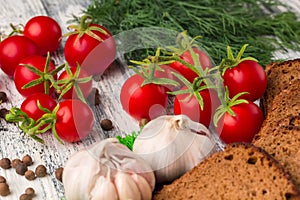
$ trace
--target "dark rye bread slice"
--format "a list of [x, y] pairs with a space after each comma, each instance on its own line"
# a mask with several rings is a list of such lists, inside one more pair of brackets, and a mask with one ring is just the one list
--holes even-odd
[[277, 161], [262, 149], [251, 144], [240, 143], [226, 145], [225, 150], [213, 154], [191, 170], [170, 184], [165, 186], [157, 193], [153, 197], [154, 200], [175, 200], [192, 199], [211, 200], [218, 199], [227, 200], [248, 199], [259, 200], [270, 199], [285, 200], [300, 199], [300, 193], [291, 181], [289, 176], [278, 163]]
[[300, 113], [300, 92], [299, 88], [296, 89], [294, 89], [284, 90], [274, 97], [272, 107], [268, 113], [265, 120], [264, 121], [260, 130], [254, 137], [252, 142], [254, 142], [261, 137], [268, 137], [268, 133], [272, 132], [279, 126], [290, 126], [288, 125], [300, 126], [299, 121], [294, 119], [299, 119]]
[[279, 162], [290, 175], [296, 186], [300, 191], [300, 127], [294, 126], [282, 126], [284, 127], [279, 127], [274, 131], [269, 133], [268, 137], [262, 137], [255, 141], [254, 145], [261, 147], [265, 150]]
[[267, 114], [270, 109], [271, 109], [272, 105], [273, 98], [283, 90], [286, 89], [293, 80], [300, 79], [300, 59], [293, 59], [295, 60], [291, 60], [280, 62], [275, 62], [271, 63], [266, 66], [265, 70], [268, 80], [267, 88], [265, 93], [263, 97], [260, 102], [264, 110], [264, 113]]

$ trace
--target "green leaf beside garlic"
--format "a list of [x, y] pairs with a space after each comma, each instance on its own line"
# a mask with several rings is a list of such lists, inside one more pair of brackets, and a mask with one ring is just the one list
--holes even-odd
[[154, 171], [157, 183], [172, 181], [191, 169], [203, 160], [209, 155], [217, 151], [216, 145], [209, 130], [203, 125], [193, 121], [184, 115], [164, 115], [152, 120], [146, 124], [141, 132], [137, 137], [133, 145], [133, 152], [137, 154], [150, 164], [151, 167]]
[[120, 200], [125, 199], [148, 200], [152, 198], [152, 192], [155, 186], [155, 177], [151, 168], [145, 161], [135, 154], [122, 144], [120, 144], [116, 138], [108, 138], [92, 146], [77, 152], [70, 157], [66, 163], [64, 170], [62, 181], [64, 185], [66, 200]]

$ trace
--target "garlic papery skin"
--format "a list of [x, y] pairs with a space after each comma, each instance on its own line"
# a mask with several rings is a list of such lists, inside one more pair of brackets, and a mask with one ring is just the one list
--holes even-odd
[[217, 151], [216, 144], [209, 130], [203, 124], [192, 121], [186, 115], [164, 115], [150, 121], [150, 122], [145, 125], [141, 132], [137, 137], [133, 145], [133, 152], [137, 154], [150, 164], [151, 167], [154, 171], [157, 183], [172, 181], [191, 169], [202, 161], [211, 154]]
[[155, 176], [149, 164], [122, 144], [120, 144], [116, 138], [110, 138], [104, 140], [85, 149], [80, 150], [71, 156], [66, 163], [64, 169], [62, 181], [65, 189], [65, 196], [67, 200], [120, 200], [124, 199], [143, 200], [147, 200], [152, 198], [152, 192], [155, 186]]

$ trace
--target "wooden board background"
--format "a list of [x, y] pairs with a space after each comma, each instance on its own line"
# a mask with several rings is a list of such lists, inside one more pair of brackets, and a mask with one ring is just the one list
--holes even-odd
[[[117, 134], [125, 134], [138, 129], [138, 124], [131, 119], [121, 108], [119, 101], [119, 92], [122, 85], [131, 72], [125, 67], [113, 66], [103, 74], [98, 81], [94, 81], [93, 86], [99, 88], [101, 104], [95, 109], [96, 123], [92, 134], [81, 143], [60, 145], [48, 132], [42, 136], [45, 141], [44, 146], [23, 135], [15, 125], [9, 124], [2, 120], [0, 122], [0, 158], [7, 157], [11, 159], [20, 158], [27, 154], [31, 155], [34, 160], [34, 165], [29, 168], [33, 169], [39, 164], [43, 164], [47, 167], [49, 175], [43, 178], [39, 178], [33, 181], [28, 181], [23, 177], [15, 173], [13, 169], [6, 170], [0, 169], [0, 175], [6, 177], [11, 190], [11, 195], [4, 197], [0, 197], [0, 199], [18, 199], [27, 187], [33, 187], [36, 191], [37, 196], [34, 199], [47, 200], [55, 200], [60, 199], [64, 196], [62, 184], [54, 177], [54, 170], [63, 165], [69, 156], [80, 149], [104, 138], [114, 136]], [[5, 33], [10, 32], [9, 23], [15, 24], [24, 23], [35, 15], [47, 15], [52, 17], [58, 21], [62, 27], [63, 33], [67, 33], [67, 21], [71, 19], [73, 14], [78, 15], [89, 5], [90, 0], [34, 0], [30, 1], [22, 0], [1, 0], [0, 13], [0, 32]], [[0, 70], [0, 90], [7, 93], [9, 101], [0, 105], [0, 108], [9, 108], [21, 105], [23, 97], [18, 94], [11, 79], [10, 79]], [[286, 50], [274, 53], [275, 58], [289, 59], [300, 58], [300, 53]], [[104, 131], [100, 128], [99, 121], [105, 118], [112, 119], [114, 126], [113, 131]], [[285, 3], [289, 5], [291, 10], [297, 12], [300, 19], [300, 0], [291, 0], [287, 1], [281, 0]], [[57, 64], [63, 63], [64, 59], [61, 53], [57, 53], [55, 60]]]

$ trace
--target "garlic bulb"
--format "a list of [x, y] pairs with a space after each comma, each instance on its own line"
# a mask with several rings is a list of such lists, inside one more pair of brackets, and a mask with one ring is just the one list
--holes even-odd
[[148, 124], [147, 123], [135, 140], [132, 151], [140, 156], [149, 163], [154, 171], [157, 183], [163, 182], [172, 181], [191, 169], [203, 160], [207, 156], [216, 151], [216, 145], [212, 138], [209, 130], [203, 125], [193, 121], [184, 115], [165, 115], [152, 120]]
[[152, 198], [152, 192], [155, 186], [155, 178], [151, 167], [142, 159], [131, 151], [125, 146], [119, 143], [116, 138], [110, 138], [104, 140], [93, 146], [78, 152], [71, 156], [65, 164], [62, 181], [64, 185], [66, 200], [121, 200], [125, 199], [144, 200], [148, 200]]

